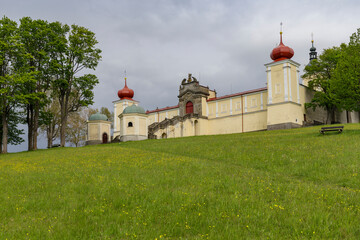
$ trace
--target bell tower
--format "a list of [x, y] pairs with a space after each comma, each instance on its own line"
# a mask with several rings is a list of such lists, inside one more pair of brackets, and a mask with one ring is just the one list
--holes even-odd
[[125, 85], [122, 89], [118, 91], [118, 95], [119, 99], [115, 101], [113, 101], [114, 105], [114, 130], [113, 135], [114, 139], [120, 136], [120, 128], [121, 128], [119, 115], [121, 114], [126, 107], [133, 105], [133, 104], [138, 105], [138, 102], [133, 99], [134, 93], [134, 91], [127, 86], [127, 79], [125, 76]]
[[292, 60], [294, 53], [293, 49], [283, 44], [282, 37], [282, 22], [280, 25], [280, 44], [272, 50], [270, 56], [273, 62], [265, 64], [267, 75], [268, 98], [267, 109], [267, 130], [278, 129], [284, 129], [298, 127], [302, 126], [303, 116], [300, 100], [299, 81], [299, 68], [300, 64]]
[[311, 33], [311, 39], [312, 37], [311, 44], [312, 42], [312, 47], [310, 48], [309, 59], [310, 63], [313, 59], [317, 59], [317, 55], [316, 48], [314, 46], [313, 33]]

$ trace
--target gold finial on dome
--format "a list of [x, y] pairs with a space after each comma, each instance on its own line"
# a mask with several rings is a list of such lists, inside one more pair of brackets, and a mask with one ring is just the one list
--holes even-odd
[[282, 42], [282, 32], [283, 34], [282, 27], [283, 23], [281, 21], [280, 24], [280, 44], [284, 44]]
[[311, 33], [311, 42], [313, 43], [314, 42], [313, 37], [313, 33]]
[[127, 86], [127, 81], [126, 70], [124, 70], [124, 74], [125, 86]]

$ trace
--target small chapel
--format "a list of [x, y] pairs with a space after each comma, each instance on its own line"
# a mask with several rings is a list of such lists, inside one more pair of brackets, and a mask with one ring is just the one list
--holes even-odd
[[[114, 117], [112, 141], [122, 142], [149, 139], [158, 139], [205, 135], [240, 133], [254, 131], [295, 128], [326, 123], [327, 112], [319, 107], [315, 110], [305, 108], [305, 103], [310, 102], [314, 94], [314, 90], [307, 87], [308, 79], [300, 80], [300, 64], [293, 60], [294, 50], [283, 43], [282, 36], [282, 31], [280, 31], [280, 44], [272, 50], [270, 56], [271, 62], [264, 64], [266, 73], [266, 87], [245, 91], [218, 97], [216, 91], [204, 86], [191, 74], [182, 80], [179, 87], [178, 104], [174, 106], [145, 111], [134, 98], [134, 91], [127, 86], [126, 77], [124, 88], [118, 91], [118, 99], [114, 101]], [[110, 122], [102, 116], [90, 116], [88, 124], [87, 144], [104, 143], [110, 141]], [[337, 122], [341, 123], [352, 122], [359, 122], [359, 112], [337, 112], [335, 117]], [[318, 58], [312, 39], [312, 46], [310, 50], [310, 65], [312, 60]]]

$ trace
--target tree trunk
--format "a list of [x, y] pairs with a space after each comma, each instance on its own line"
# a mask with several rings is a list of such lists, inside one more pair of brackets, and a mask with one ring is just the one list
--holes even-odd
[[351, 123], [352, 122], [351, 113], [352, 112], [346, 111], [347, 123]]
[[325, 124], [327, 124], [331, 123], [331, 118], [330, 120], [331, 116], [330, 118], [331, 114], [329, 109], [327, 112], [327, 115]]
[[327, 112], [327, 119], [326, 124], [333, 124], [335, 121], [335, 110], [333, 109], [328, 109]]
[[[0, 135], [0, 155], [2, 152], [2, 132]], [[2, 130], [2, 125], [1, 128]], [[2, 121], [1, 120], [1, 122], [2, 122]]]
[[64, 99], [62, 99], [62, 101], [60, 105], [61, 109], [61, 114], [60, 137], [60, 145], [61, 147], [65, 147], [65, 141], [67, 118], [67, 107], [66, 100]]
[[61, 147], [65, 147], [65, 143], [66, 131], [67, 115], [61, 117], [60, 135], [60, 145]]
[[37, 150], [37, 143], [38, 129], [39, 113], [39, 103], [38, 101], [35, 105], [35, 110], [33, 126], [33, 135], [32, 133], [33, 141], [33, 149], [31, 150]]
[[2, 115], [2, 128], [3, 126], [2, 131], [2, 151], [0, 152], [5, 153], [7, 153], [7, 145], [8, 135], [7, 137], [8, 131], [8, 127], [6, 119], [7, 119], [6, 112], [4, 111]]
[[335, 109], [332, 109], [331, 112], [331, 124], [335, 123], [335, 119], [336, 121], [335, 116]]
[[27, 115], [28, 133], [28, 151], [31, 151], [33, 148], [33, 109], [31, 104], [30, 103], [27, 107]]
[[51, 148], [52, 146], [52, 142], [53, 136], [52, 138], [53, 133], [52, 132], [52, 128], [50, 124], [48, 127], [47, 125], [47, 143], [48, 141], [47, 146], [47, 148]]

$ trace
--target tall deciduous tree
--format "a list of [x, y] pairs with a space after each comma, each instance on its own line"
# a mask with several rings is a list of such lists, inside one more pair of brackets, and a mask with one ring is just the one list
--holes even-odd
[[2, 123], [1, 122], [2, 130], [2, 146], [1, 153], [7, 153], [9, 122], [12, 120], [11, 117], [15, 109], [21, 103], [25, 103], [32, 97], [24, 93], [24, 86], [27, 84], [32, 82], [32, 76], [26, 73], [23, 63], [26, 56], [21, 45], [19, 40], [17, 24], [13, 21], [6, 17], [3, 17], [0, 21], [0, 111]]
[[341, 45], [341, 53], [338, 66], [336, 70], [335, 87], [338, 97], [339, 104], [339, 108], [349, 111], [360, 111], [360, 29], [356, 29], [358, 30], [350, 36], [350, 40], [348, 45], [344, 44]]
[[306, 108], [313, 108], [314, 110], [318, 107], [324, 108], [328, 112], [327, 123], [335, 121], [335, 112], [337, 108], [338, 102], [338, 97], [336, 96], [336, 92], [334, 88], [335, 69], [336, 69], [341, 53], [341, 49], [337, 47], [334, 47], [329, 49], [325, 49], [318, 59], [313, 60], [305, 67], [304, 72], [303, 78], [309, 79], [308, 83], [308, 87], [315, 90], [314, 96], [310, 103], [306, 103]]
[[36, 96], [33, 100], [28, 103], [26, 107], [26, 121], [28, 125], [28, 150], [37, 150], [37, 140], [39, 123], [39, 119], [41, 108], [46, 104], [46, 96], [45, 91], [49, 89], [52, 79], [52, 75], [54, 71], [53, 66], [53, 52], [57, 50], [58, 43], [64, 37], [63, 32], [57, 30], [61, 29], [61, 24], [57, 22], [52, 23], [42, 20], [33, 20], [29, 17], [23, 17], [20, 21], [19, 31], [22, 43], [26, 52], [29, 56], [27, 63], [29, 71], [32, 73], [36, 81], [32, 84], [28, 84], [26, 87], [29, 94]]
[[77, 111], [81, 106], [87, 106], [93, 103], [93, 88], [99, 82], [96, 76], [92, 74], [87, 74], [79, 76], [80, 72], [85, 69], [90, 69], [95, 70], [96, 67], [101, 58], [100, 54], [101, 50], [96, 47], [97, 41], [94, 33], [83, 27], [72, 25], [70, 33], [68, 35], [68, 40], [61, 51], [58, 51], [57, 64], [57, 75], [53, 85], [53, 90], [58, 97], [61, 109], [60, 142], [61, 146], [65, 146], [66, 137], [66, 130], [68, 114], [71, 112]]

